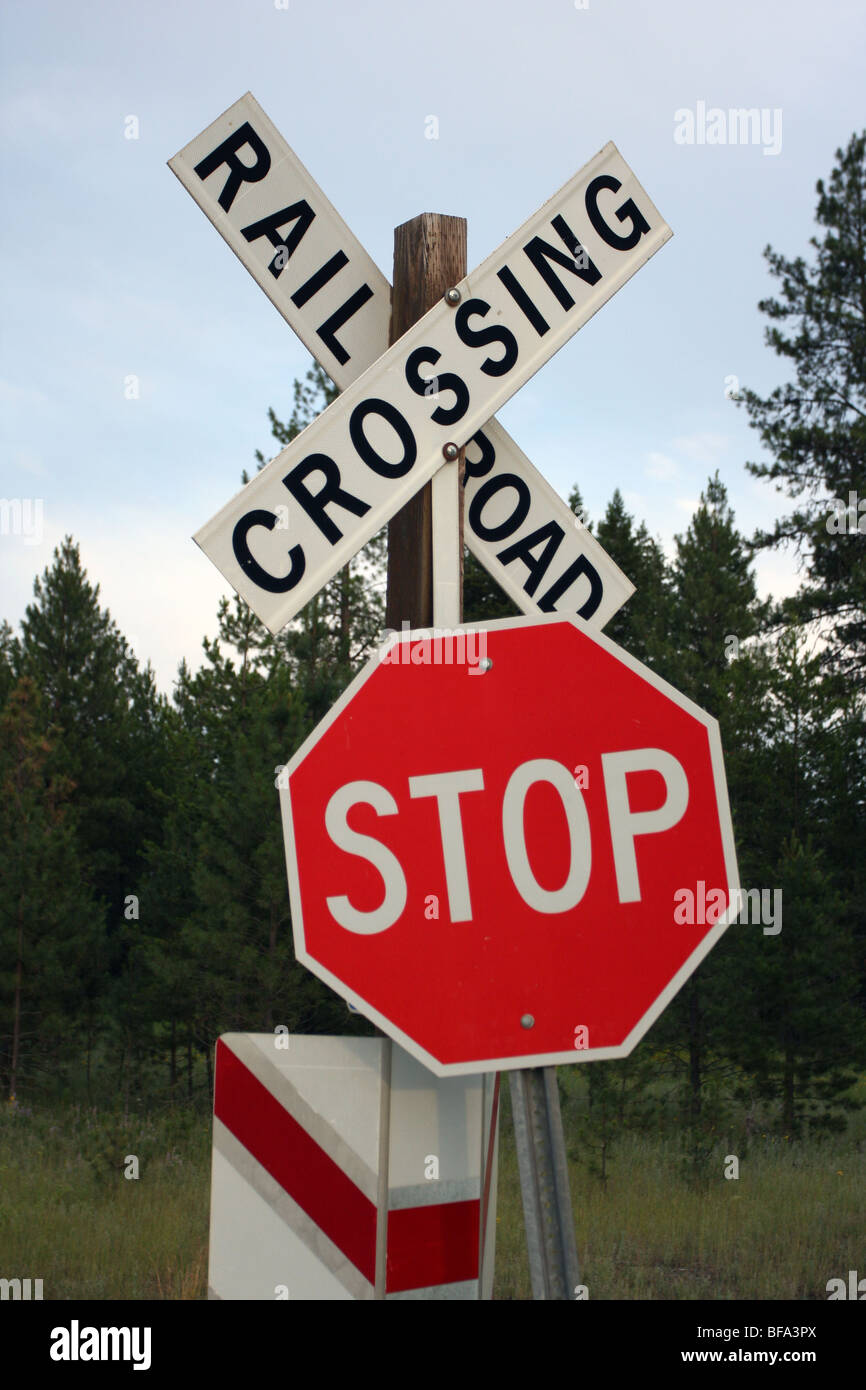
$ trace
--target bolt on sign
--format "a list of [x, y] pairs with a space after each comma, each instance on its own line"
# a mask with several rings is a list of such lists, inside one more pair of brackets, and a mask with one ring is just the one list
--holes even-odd
[[[718, 725], [709, 715], [579, 617], [558, 615], [467, 625], [456, 635], [398, 634], [369, 662], [287, 765], [281, 796], [296, 957], [439, 1076], [627, 1056], [724, 930], [728, 918], [688, 927], [675, 920], [677, 893], [703, 880], [736, 902], [737, 871]], [[475, 656], [483, 640], [484, 659], [467, 661], [470, 639]]]
[[172, 168], [326, 370], [344, 387], [342, 395], [197, 533], [196, 540], [271, 631], [278, 631], [442, 465], [444, 446], [472, 443], [467, 463], [467, 543], [521, 606], [544, 612], [575, 608], [602, 626], [633, 589], [491, 417], [667, 240], [672, 233], [613, 144], [608, 144], [518, 231], [390, 348], [386, 348], [390, 298], [386, 282], [249, 94], [169, 162]]

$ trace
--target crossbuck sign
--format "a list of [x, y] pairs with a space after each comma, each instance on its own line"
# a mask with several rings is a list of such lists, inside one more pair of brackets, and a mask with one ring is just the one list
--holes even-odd
[[495, 413], [672, 235], [669, 228], [613, 144], [608, 144], [545, 205], [391, 347], [386, 349], [390, 304], [388, 284], [249, 94], [169, 162], [172, 168], [343, 392], [331, 406], [238, 493], [196, 535], [197, 542], [270, 630], [276, 633], [428, 481], [453, 450], [467, 444], [466, 543], [526, 612], [574, 611], [601, 627], [634, 589], [492, 417]]

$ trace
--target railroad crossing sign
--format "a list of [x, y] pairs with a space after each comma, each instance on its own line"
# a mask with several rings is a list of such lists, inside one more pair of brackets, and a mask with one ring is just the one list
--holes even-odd
[[402, 634], [369, 662], [287, 766], [281, 795], [296, 957], [440, 1076], [627, 1056], [725, 929], [726, 917], [686, 928], [675, 921], [675, 893], [703, 882], [731, 897], [737, 886], [736, 862], [717, 722], [580, 617], [557, 615], [466, 626], [459, 637]]
[[514, 600], [527, 611], [575, 611], [602, 626], [634, 589], [491, 416], [672, 234], [614, 145], [609, 144], [470, 276], [388, 350], [390, 296], [387, 283], [249, 93], [170, 161], [171, 167], [342, 391], [342, 396], [264, 469], [195, 536], [199, 544], [272, 632], [279, 630], [442, 465], [444, 445], [473, 443], [467, 455], [466, 542]]

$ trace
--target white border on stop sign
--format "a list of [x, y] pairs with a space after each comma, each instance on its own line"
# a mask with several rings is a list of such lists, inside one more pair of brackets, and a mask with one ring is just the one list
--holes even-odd
[[[170, 168], [314, 357], [343, 390], [388, 349], [391, 286], [252, 95], [247, 93], [169, 161]], [[552, 602], [554, 611], [579, 610], [596, 601], [586, 619], [601, 629], [634, 591], [633, 585], [586, 528], [578, 525], [567, 505], [494, 418], [484, 424], [485, 449], [493, 456], [484, 460], [484, 475], [467, 471], [465, 542], [517, 606], [530, 615], [542, 611], [537, 600], [554, 590], [563, 576], [574, 575]], [[227, 211], [218, 198], [225, 184], [225, 165], [204, 176], [196, 168], [248, 124], [272, 160], [264, 177], [241, 185]], [[305, 199], [313, 213], [313, 222], [277, 275], [270, 271], [273, 247], [267, 237], [245, 238], [242, 227], [281, 208], [298, 205]], [[492, 502], [487, 499], [505, 474], [512, 478], [511, 491], [530, 501], [526, 516], [507, 533], [513, 558], [506, 564], [499, 557], [501, 543], [481, 535], [503, 511], [502, 491]], [[515, 543], [527, 544], [542, 526], [562, 534], [544, 569], [543, 585], [535, 568], [521, 580]], [[338, 314], [360, 287], [371, 292], [339, 330], [343, 362], [325, 342], [321, 331], [332, 314]], [[327, 277], [300, 306], [292, 299], [303, 285], [321, 280], [323, 268]], [[338, 272], [327, 270], [342, 259]], [[591, 572], [579, 565], [583, 556]], [[472, 501], [484, 489], [476, 507]]]
[[[194, 536], [199, 545], [270, 630], [278, 632], [442, 465], [444, 443], [463, 444], [669, 239], [671, 231], [613, 144], [608, 144], [458, 287], [461, 299], [456, 308], [440, 301], [232, 499]], [[575, 235], [589, 263], [575, 269], [567, 291], [542, 254], [544, 273], [519, 256], [551, 223], [559, 223], [559, 236]], [[446, 401], [431, 410], [425, 384], [437, 374]], [[447, 383], [447, 373], [458, 381], [469, 401]], [[488, 354], [489, 340], [477, 341], [486, 332], [500, 335]], [[509, 275], [529, 307], [505, 284]], [[617, 248], [615, 240], [627, 241], [637, 233], [636, 244]], [[333, 500], [316, 504], [316, 498], [333, 492]], [[315, 498], [305, 481], [315, 478]], [[338, 511], [338, 523], [325, 507]]]
[[[299, 870], [294, 837], [291, 797], [291, 775], [332, 724], [336, 721], [382, 661], [383, 650], [373, 655], [286, 765], [279, 790], [295, 950], [298, 961], [440, 1077], [627, 1057], [729, 926], [730, 907], [706, 934], [620, 1047], [561, 1051], [443, 1064], [306, 952], [299, 888]], [[739, 878], [719, 725], [715, 718], [616, 643], [576, 615], [556, 613], [459, 625], [453, 634], [491, 632], [568, 622], [706, 728], [727, 881], [726, 888], [728, 904], [739, 899]], [[431, 629], [391, 634], [387, 649], [431, 637]]]

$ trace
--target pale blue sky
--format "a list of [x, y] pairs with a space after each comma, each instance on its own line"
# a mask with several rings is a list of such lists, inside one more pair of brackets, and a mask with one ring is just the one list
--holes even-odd
[[[234, 492], [257, 447], [271, 455], [266, 408], [288, 413], [293, 378], [306, 372], [310, 357], [172, 174], [165, 161], [249, 89], [389, 278], [393, 227], [422, 210], [464, 215], [469, 221], [469, 266], [476, 265], [611, 138], [675, 232], [672, 240], [499, 414], [517, 442], [563, 496], [578, 482], [591, 515], [598, 516], [615, 486], [667, 546], [687, 522], [708, 474], [718, 465], [743, 530], [771, 522], [783, 501], [742, 467], [762, 453], [743, 411], [724, 397], [727, 376], [764, 392], [785, 378], [786, 366], [765, 347], [757, 301], [774, 290], [761, 253], [767, 242], [790, 256], [806, 252], [813, 225], [816, 179], [830, 175], [836, 149], [864, 125], [863, 80], [866, 16], [861, 0], [702, 4], [680, 0], [590, 0], [585, 10], [570, 0], [441, 0], [433, 6], [383, 0], [185, 0], [139, 4], [7, 0], [0, 15], [2, 154], [2, 498], [42, 499], [43, 539], [0, 535], [1, 615], [17, 623], [56, 542], [71, 531], [105, 603], [167, 690], [182, 655], [195, 665], [226, 583], [189, 538]], [[675, 112], [720, 107], [780, 111], [781, 150], [765, 155], [763, 144], [677, 144]], [[780, 554], [759, 562], [760, 585], [780, 595], [795, 585], [793, 559]], [[124, 398], [129, 374], [140, 378], [140, 399]], [[139, 139], [124, 138], [129, 115], [139, 122]], [[439, 139], [425, 138], [430, 115], [438, 117]]]

